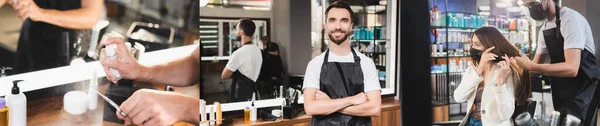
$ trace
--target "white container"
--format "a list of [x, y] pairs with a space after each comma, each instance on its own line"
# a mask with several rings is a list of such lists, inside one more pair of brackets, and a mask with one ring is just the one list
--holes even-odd
[[210, 106], [208, 110], [209, 110], [210, 119], [208, 120], [210, 120], [209, 124], [212, 125], [216, 124], [216, 122], [214, 120], [216, 119], [215, 114], [215, 112], [213, 106]]
[[87, 106], [89, 110], [93, 110], [97, 108], [98, 100], [98, 96], [94, 90], [97, 90], [98, 88], [97, 76], [97, 72], [94, 70], [93, 69], [92, 76], [90, 79], [90, 82], [88, 92], [88, 98], [87, 96], [88, 102], [88, 106]]
[[[86, 112], [88, 108], [88, 96], [85, 92], [79, 91], [70, 91], [65, 94], [63, 100], [63, 109], [68, 113], [74, 115], [78, 115], [82, 114]], [[95, 91], [94, 94], [96, 94]]]
[[22, 92], [21, 93], [17, 84], [23, 80], [16, 80], [18, 81], [13, 81], [13, 86], [11, 94], [6, 96], [7, 100], [7, 104], [9, 107], [9, 126], [26, 126], [27, 124], [27, 98]]
[[252, 103], [250, 107], [250, 121], [256, 121], [257, 119], [257, 109], [254, 105], [255, 99], [255, 93], [253, 93], [252, 98]]
[[201, 121], [205, 121], [207, 120], [206, 113], [206, 101], [202, 100], [200, 100], [200, 110], [199, 108], [200, 112], [200, 115]]
[[274, 109], [276, 110], [272, 110], [271, 114], [278, 118], [282, 116], [282, 111], [278, 109]]
[[[105, 50], [106, 56], [109, 58], [107, 59], [114, 60], [110, 62], [116, 62], [119, 58], [116, 54], [116, 46], [115, 44], [111, 44], [111, 45], [106, 46], [106, 52]], [[122, 79], [122, 76], [121, 76], [119, 71], [111, 68], [109, 69], [112, 74], [116, 77], [116, 80], [118, 80]]]

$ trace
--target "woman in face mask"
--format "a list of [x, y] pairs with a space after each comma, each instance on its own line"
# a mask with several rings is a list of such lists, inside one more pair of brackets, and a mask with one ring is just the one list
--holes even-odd
[[519, 56], [519, 50], [514, 46], [494, 27], [483, 27], [475, 30], [470, 43], [471, 47], [470, 52], [474, 65], [469, 67], [463, 75], [461, 83], [454, 92], [454, 97], [457, 102], [468, 101], [468, 110], [467, 115], [460, 124], [462, 126], [499, 125], [513, 125], [511, 118], [515, 110], [515, 106], [526, 104], [527, 99], [531, 96], [531, 87], [528, 80], [529, 78], [527, 72], [517, 66], [515, 63], [511, 62], [509, 57]]

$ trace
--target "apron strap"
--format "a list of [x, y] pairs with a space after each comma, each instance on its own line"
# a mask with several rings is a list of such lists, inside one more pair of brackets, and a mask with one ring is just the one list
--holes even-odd
[[556, 17], [555, 15], [556, 21], [555, 20], [556, 25], [556, 29], [558, 29], [554, 32], [556, 32], [555, 35], [556, 38], [560, 38], [561, 37], [560, 28], [561, 23], [560, 16], [560, 9], [558, 5], [555, 5], [556, 15], [555, 13]]
[[329, 50], [329, 49], [325, 51], [325, 55], [323, 63], [324, 64], [328, 62]]
[[359, 56], [358, 58], [358, 56], [353, 48], [351, 48], [351, 51], [353, 55], [355, 63], [360, 63], [361, 60]]

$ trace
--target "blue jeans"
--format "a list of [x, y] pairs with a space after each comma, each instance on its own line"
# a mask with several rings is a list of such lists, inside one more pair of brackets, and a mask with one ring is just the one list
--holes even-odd
[[474, 118], [476, 117], [471, 117], [468, 121], [468, 122], [466, 126], [482, 126], [482, 121], [478, 119]]

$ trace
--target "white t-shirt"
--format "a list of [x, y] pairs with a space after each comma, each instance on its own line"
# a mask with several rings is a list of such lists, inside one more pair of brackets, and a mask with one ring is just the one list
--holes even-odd
[[[361, 60], [361, 67], [363, 72], [364, 80], [364, 92], [375, 90], [380, 90], [381, 88], [378, 76], [378, 72], [373, 61], [368, 57], [361, 53], [355, 51]], [[320, 89], [320, 76], [322, 65], [323, 65], [324, 57], [326, 53], [322, 53], [322, 54], [316, 57], [310, 61], [307, 67], [303, 84], [303, 88], [313, 88]], [[335, 62], [354, 63], [354, 58], [352, 52], [345, 56], [339, 56], [334, 54], [334, 53], [329, 52], [328, 62]]]
[[237, 70], [239, 70], [242, 74], [256, 82], [259, 76], [262, 63], [263, 59], [262, 58], [262, 54], [259, 47], [258, 47], [254, 45], [244, 45], [233, 53], [230, 58], [226, 66], [226, 68], [233, 72]]
[[[589, 51], [595, 55], [595, 47], [592, 33], [591, 28], [586, 19], [579, 13], [571, 9], [563, 6], [560, 10], [561, 27], [560, 28], [561, 33], [564, 38], [564, 49], [569, 49], [573, 48], [580, 49], [585, 49]], [[554, 19], [546, 22], [542, 27], [538, 35], [538, 44], [537, 53], [542, 54], [548, 53], [545, 42], [543, 34], [543, 30], [554, 28], [556, 28], [556, 17]]]

